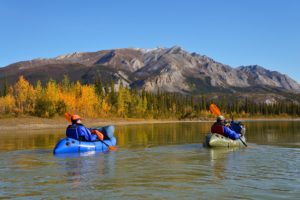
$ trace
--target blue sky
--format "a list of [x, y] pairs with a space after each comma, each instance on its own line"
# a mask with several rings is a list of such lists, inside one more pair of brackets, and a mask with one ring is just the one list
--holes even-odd
[[153, 48], [158, 46], [169, 47], [176, 45], [182, 46], [186, 50], [208, 56], [222, 63], [235, 67], [242, 65], [258, 64], [268, 69], [278, 71], [288, 75], [300, 83], [300, 1], [294, 0], [180, 0], [102, 0], [0, 0], [0, 67], [19, 61], [37, 58], [48, 58], [67, 53], [93, 51], [116, 48], [131, 47]]

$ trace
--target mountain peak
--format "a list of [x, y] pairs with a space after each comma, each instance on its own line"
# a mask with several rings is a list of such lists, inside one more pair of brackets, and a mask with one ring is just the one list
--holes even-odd
[[165, 50], [167, 50], [167, 53], [172, 54], [176, 54], [180, 53], [185, 52], [180, 46], [175, 46], [177, 45], [174, 46]]
[[80, 57], [81, 55], [81, 53], [75, 52], [74, 53], [66, 54], [55, 57], [54, 59], [58, 60], [71, 59], [69, 58]]
[[249, 65], [245, 66], [243, 65], [237, 68], [241, 69], [245, 69], [253, 71], [260, 70], [266, 70], [266, 69], [259, 65]]
[[201, 94], [205, 92], [222, 91], [230, 92], [247, 90], [251, 87], [263, 90], [275, 91], [300, 92], [300, 85], [289, 77], [278, 72], [268, 70], [258, 65], [243, 66], [236, 68], [231, 67], [215, 61], [209, 57], [195, 53], [189, 53], [179, 46], [174, 46], [169, 48], [159, 47], [151, 49], [137, 48], [126, 48], [106, 50], [91, 52], [74, 53], [63, 55], [50, 59], [42, 59], [15, 63], [0, 69], [0, 81], [6, 79], [11, 83], [17, 80], [18, 76], [23, 75], [28, 79], [34, 81], [40, 79], [43, 83], [49, 78], [59, 81], [65, 73], [68, 75], [73, 82], [79, 80], [85, 83], [93, 82], [97, 74], [105, 80], [113, 79], [133, 87], [155, 91], [160, 87], [161, 90], [193, 94]]

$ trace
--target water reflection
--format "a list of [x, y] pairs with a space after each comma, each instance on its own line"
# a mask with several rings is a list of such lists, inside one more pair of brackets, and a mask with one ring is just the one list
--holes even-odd
[[65, 134], [65, 130], [63, 129], [45, 129], [41, 130], [30, 130], [18, 131], [20, 130], [12, 131], [0, 132], [1, 139], [0, 142], [0, 151], [9, 150], [31, 149], [52, 149], [53, 147], [59, 139], [63, 138]]
[[242, 150], [243, 152], [243, 149], [239, 148], [215, 148], [213, 149], [209, 149], [210, 163], [212, 169], [212, 173], [217, 180], [224, 180], [228, 174], [229, 173], [234, 173], [234, 168], [237, 167], [232, 164], [233, 163], [237, 164], [237, 162], [233, 160], [238, 156], [240, 156]]
[[300, 125], [299, 121], [280, 121], [276, 122], [268, 121], [262, 121], [260, 122], [245, 122], [245, 123], [247, 127], [247, 131], [246, 138], [247, 136], [247, 141], [253, 142], [259, 144], [265, 144], [278, 145], [290, 147], [300, 147], [299, 140], [300, 142]]
[[[105, 178], [114, 177], [115, 165], [115, 154], [114, 152], [103, 154], [105, 153], [88, 152], [90, 153], [72, 154], [67, 154], [63, 155], [55, 156], [59, 164], [62, 168], [62, 172], [65, 176], [67, 181], [71, 183], [72, 189], [76, 190], [80, 190], [83, 188], [90, 187], [90, 184], [92, 181], [101, 182], [104, 176]], [[95, 177], [99, 177], [96, 180]]]
[[210, 129], [211, 123], [170, 123], [168, 124], [153, 124], [137, 125], [123, 126], [117, 127], [117, 135], [118, 145], [125, 147], [150, 147], [156, 145], [183, 144], [186, 143], [202, 143], [203, 138], [205, 134], [207, 134]]
[[225, 166], [225, 162], [227, 155], [228, 152], [225, 148], [225, 152], [221, 149], [211, 149], [209, 150], [210, 154], [210, 162], [213, 174], [217, 179], [224, 180], [225, 176], [224, 177]]
[[[116, 126], [116, 130], [115, 134], [117, 139], [118, 146], [129, 148], [140, 148], [174, 144], [202, 143], [206, 134], [209, 132], [211, 123], [204, 123], [193, 122], [189, 123], [178, 123], [156, 124], [142, 124], [138, 125]], [[297, 121], [283, 121], [277, 122], [264, 121], [260, 122], [244, 122], [247, 128], [246, 136], [247, 142], [261, 144], [265, 144], [280, 145], [290, 147], [300, 147], [300, 123]], [[8, 132], [0, 132], [1, 139], [0, 142], [0, 151], [26, 149], [53, 149], [58, 140], [65, 137], [65, 129], [47, 129], [45, 130], [31, 130]]]

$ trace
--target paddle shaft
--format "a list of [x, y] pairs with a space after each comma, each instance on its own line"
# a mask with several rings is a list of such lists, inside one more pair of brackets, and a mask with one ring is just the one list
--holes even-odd
[[99, 140], [108, 147], [110, 147], [110, 145], [109, 145], [105, 142], [103, 140]]
[[94, 128], [91, 130], [96, 130], [96, 133], [95, 133], [98, 137], [99, 141], [100, 141], [104, 144], [110, 149], [108, 150], [114, 150], [117, 149], [113, 146], [108, 145], [107, 143], [102, 140], [104, 139], [100, 137], [97, 133], [98, 131], [99, 133], [101, 132]]
[[239, 138], [241, 142], [245, 145], [246, 148], [247, 146], [247, 144], [240, 138]]

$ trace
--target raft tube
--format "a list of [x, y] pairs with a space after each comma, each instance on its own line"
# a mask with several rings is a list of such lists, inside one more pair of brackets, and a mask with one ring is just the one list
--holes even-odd
[[[115, 146], [117, 142], [116, 143], [116, 139], [113, 134], [114, 130], [114, 126], [104, 126], [106, 127], [101, 127], [96, 129], [100, 131], [105, 135], [105, 138], [102, 143], [102, 141], [97, 141], [91, 142], [75, 140], [75, 139], [67, 137], [60, 140], [56, 145], [53, 151], [54, 154], [76, 153], [89, 152], [89, 151], [100, 152], [105, 152], [109, 150], [108, 146], [106, 145], [113, 146]], [[104, 144], [105, 142], [107, 145]]]
[[[215, 133], [209, 133], [205, 138], [204, 144], [203, 145], [207, 147], [245, 147], [243, 143], [238, 139], [239, 140], [233, 140], [227, 137], [225, 137], [219, 134]], [[241, 138], [246, 144], [246, 140], [244, 136], [242, 136]]]

